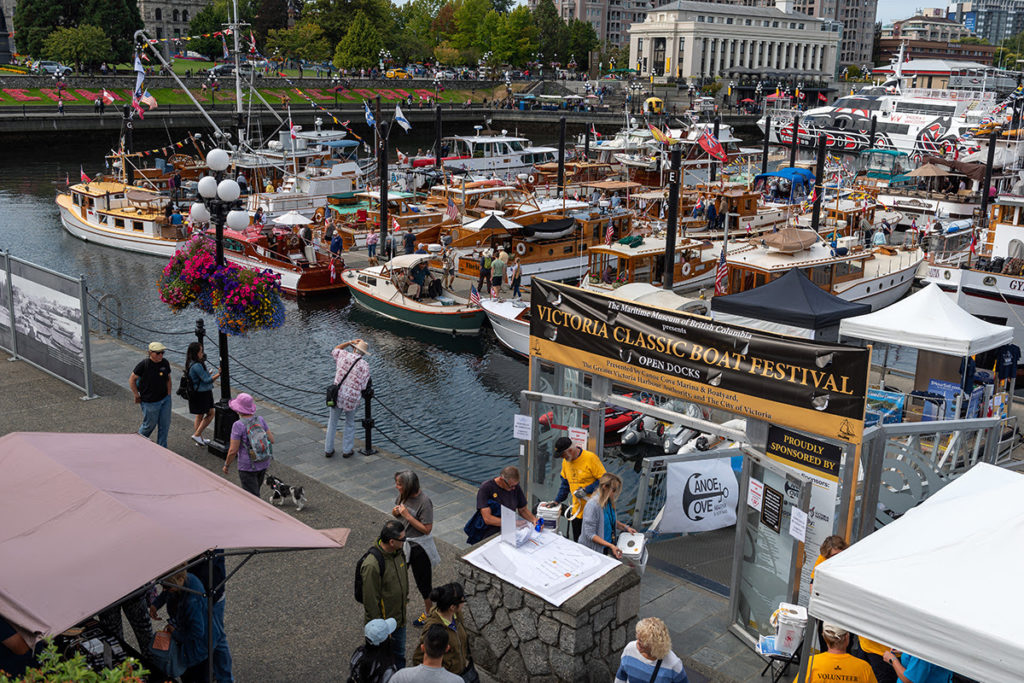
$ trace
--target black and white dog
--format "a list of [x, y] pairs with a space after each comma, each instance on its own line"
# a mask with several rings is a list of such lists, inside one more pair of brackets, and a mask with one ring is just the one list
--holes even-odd
[[268, 474], [266, 477], [266, 483], [271, 488], [272, 492], [267, 500], [273, 504], [280, 506], [284, 504], [285, 500], [290, 498], [296, 507], [296, 511], [301, 511], [305, 506], [307, 501], [304, 495], [304, 489], [300, 486], [292, 486], [285, 483], [281, 480], [273, 475]]

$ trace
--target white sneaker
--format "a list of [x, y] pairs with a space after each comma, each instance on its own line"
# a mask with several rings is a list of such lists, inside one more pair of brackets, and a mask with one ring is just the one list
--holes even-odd
[[202, 447], [208, 445], [208, 441], [199, 436], [193, 435], [192, 434], [191, 438], [196, 444], [198, 446]]

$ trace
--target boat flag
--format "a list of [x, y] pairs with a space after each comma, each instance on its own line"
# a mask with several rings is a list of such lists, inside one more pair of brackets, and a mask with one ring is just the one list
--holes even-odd
[[87, 174], [85, 174], [84, 169], [81, 165], [80, 167], [80, 178], [81, 182], [87, 183], [91, 182], [91, 180]]
[[401, 226], [398, 221], [396, 217], [392, 216], [392, 229], [395, 233], [401, 230]]
[[614, 238], [614, 226], [610, 223], [606, 231], [605, 238], [605, 244], [610, 246]]
[[251, 54], [257, 54], [257, 48], [255, 39], [254, 35], [252, 31], [250, 31], [250, 50], [249, 50]]
[[140, 119], [144, 119], [144, 111], [141, 106], [138, 96], [133, 95], [131, 103], [132, 107], [138, 115]]
[[70, 187], [70, 179], [69, 174], [70, 173], [66, 172], [66, 186]]
[[723, 162], [728, 162], [728, 156], [721, 144], [706, 127], [703, 133], [698, 140], [700, 147], [712, 157]]
[[401, 126], [406, 133], [410, 131], [412, 127], [410, 123], [404, 116], [398, 103], [396, 101], [394, 118], [394, 122]]
[[136, 74], [136, 83], [133, 92], [136, 97], [142, 93], [142, 84], [145, 78], [145, 71], [137, 52], [134, 59], [134, 65], [133, 69]]
[[727, 294], [727, 275], [728, 271], [725, 254], [725, 247], [723, 246], [716, 272], [715, 281], [715, 296]]
[[972, 233], [972, 238], [970, 244], [970, 254], [976, 254], [977, 238], [977, 231]]
[[822, 93], [818, 92], [818, 100], [820, 101], [827, 102], [828, 100], [827, 96], [826, 96]]
[[471, 290], [469, 300], [470, 305], [477, 307], [481, 306], [481, 300], [479, 292], [475, 285], [471, 285]]
[[664, 144], [669, 144], [670, 138], [667, 136], [660, 130], [652, 124], [648, 124], [648, 126], [653, 138], [658, 142]]
[[372, 128], [375, 127], [375, 118], [369, 107], [368, 103], [364, 99], [364, 113], [366, 122], [368, 126]]
[[594, 137], [595, 139], [600, 138], [602, 137], [595, 127], [593, 123], [591, 126], [591, 133]]
[[222, 33], [221, 35], [223, 51], [223, 59], [229, 59], [230, 55], [226, 41], [225, 35]]
[[335, 259], [331, 257], [330, 264], [330, 270], [329, 268], [330, 276], [330, 282], [334, 282], [336, 278]]
[[101, 91], [101, 98], [104, 104], [108, 105], [112, 104], [115, 100], [114, 96], [104, 88]]
[[449, 197], [447, 206], [446, 215], [452, 220], [457, 220], [459, 216], [458, 210], [451, 197]]
[[289, 118], [289, 129], [290, 137], [293, 141], [297, 139], [297, 132], [293, 121]]
[[140, 99], [140, 102], [147, 105], [150, 110], [156, 109], [158, 105], [157, 100], [146, 89]]
[[405, 165], [408, 161], [408, 156], [403, 154], [401, 151], [396, 149], [397, 154], [398, 158], [398, 163], [401, 165]]

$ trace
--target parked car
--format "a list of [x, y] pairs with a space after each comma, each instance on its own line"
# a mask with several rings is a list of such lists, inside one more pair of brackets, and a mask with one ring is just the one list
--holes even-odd
[[54, 61], [46, 60], [40, 60], [35, 63], [33, 70], [36, 74], [55, 75], [62, 77], [74, 72], [72, 68]]
[[445, 69], [437, 70], [437, 75], [440, 79], [451, 80], [456, 80], [457, 76], [454, 71]]
[[206, 73], [210, 75], [220, 77], [229, 76], [234, 73], [234, 64], [219, 64], [206, 70]]
[[410, 79], [411, 77], [409, 73], [404, 69], [400, 68], [388, 69], [385, 76], [390, 79]]

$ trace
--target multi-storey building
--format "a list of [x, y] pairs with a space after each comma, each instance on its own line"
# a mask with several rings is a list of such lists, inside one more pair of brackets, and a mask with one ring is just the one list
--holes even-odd
[[913, 17], [895, 22], [890, 26], [884, 26], [881, 31], [881, 39], [888, 39], [894, 38], [915, 41], [930, 41], [953, 42], [973, 35], [972, 31], [962, 24], [944, 17], [929, 17], [918, 15]]
[[877, 0], [795, 0], [795, 9], [811, 16], [828, 19], [842, 23], [843, 27], [838, 60], [841, 65], [867, 65], [871, 64], [874, 40], [875, 21], [877, 10]]
[[678, 0], [649, 11], [645, 20], [630, 26], [630, 66], [639, 70], [642, 75], [669, 76], [680, 78], [710, 78], [730, 75], [736, 70], [788, 72], [802, 76], [833, 77], [836, 69], [836, 54], [841, 35], [835, 23], [793, 11], [790, 0], [780, 0], [775, 7], [754, 7], [720, 3]]
[[986, 39], [991, 44], [996, 45], [1005, 39], [1016, 35], [1024, 31], [1024, 0], [972, 0], [967, 2], [955, 2], [948, 5], [947, 18], [964, 25], [967, 29], [973, 31], [977, 37]]
[[4, 16], [6, 27], [6, 32], [9, 34], [8, 39], [8, 46], [11, 53], [17, 52], [15, 44], [14, 27], [13, 16], [15, 4], [15, 0], [0, 0], [0, 14]]
[[[628, 37], [629, 24], [643, 20], [651, 5], [651, 0], [554, 0], [556, 9], [563, 20], [580, 19], [592, 24], [599, 40], [614, 45], [624, 44]], [[532, 12], [536, 7], [537, 0], [528, 0], [528, 5]]]
[[[138, 4], [145, 28], [150, 37], [160, 40], [179, 38], [189, 35], [189, 24], [199, 11], [209, 4], [209, 0], [138, 0]], [[168, 41], [165, 53], [174, 51], [175, 46]], [[188, 49], [184, 44], [181, 49]]]

